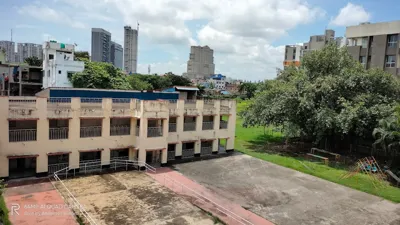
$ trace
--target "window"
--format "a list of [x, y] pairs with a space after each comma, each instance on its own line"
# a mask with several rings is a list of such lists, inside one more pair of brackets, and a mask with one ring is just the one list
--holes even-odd
[[388, 35], [388, 47], [396, 47], [397, 43], [398, 35], [396, 34], [394, 35]]
[[386, 56], [385, 67], [391, 68], [395, 67], [395, 56], [391, 55], [393, 56]]
[[308, 46], [304, 46], [304, 47], [306, 50]]
[[285, 54], [285, 60], [287, 60], [287, 54]]
[[59, 69], [58, 74], [61, 74], [61, 70], [60, 71]]
[[368, 38], [367, 37], [363, 37], [362, 40], [362, 44], [361, 42], [362, 48], [367, 48], [368, 44]]
[[54, 59], [54, 55], [53, 54], [49, 54], [49, 59], [51, 59], [49, 60]]
[[366, 56], [360, 56], [359, 58], [359, 62], [364, 65], [366, 62]]
[[75, 73], [73, 72], [67, 72], [67, 78], [70, 79], [71, 79], [73, 74]]

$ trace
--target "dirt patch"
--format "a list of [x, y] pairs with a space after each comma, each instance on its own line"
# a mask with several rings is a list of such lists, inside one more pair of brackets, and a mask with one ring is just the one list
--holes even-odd
[[111, 174], [97, 175], [72, 179], [64, 180], [64, 184], [68, 187], [78, 200], [99, 224], [110, 225], [129, 225], [133, 224], [156, 225], [172, 224], [183, 225], [201, 224], [208, 225], [214, 224], [213, 218], [208, 215], [182, 198], [157, 183], [143, 172], [131, 171]]

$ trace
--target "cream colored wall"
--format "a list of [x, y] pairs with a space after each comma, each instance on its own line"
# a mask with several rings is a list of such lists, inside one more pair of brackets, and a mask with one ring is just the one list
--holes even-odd
[[[183, 122], [185, 110], [184, 100], [178, 100], [176, 104], [177, 122], [177, 133], [168, 133], [169, 109], [169, 101], [140, 101], [136, 105], [136, 100], [132, 100], [127, 109], [121, 110], [113, 110], [112, 99], [104, 99], [101, 107], [103, 111], [102, 137], [84, 138], [80, 138], [80, 128], [81, 104], [79, 98], [73, 98], [71, 102], [71, 119], [69, 119], [69, 139], [63, 140], [49, 140], [49, 124], [47, 116], [55, 114], [48, 111], [47, 102], [47, 98], [36, 98], [36, 102], [35, 113], [31, 114], [38, 117], [37, 124], [37, 141], [21, 142], [8, 142], [9, 97], [0, 97], [0, 147], [0, 177], [8, 177], [8, 160], [7, 156], [16, 155], [38, 154], [36, 173], [47, 172], [48, 168], [48, 158], [47, 153], [54, 152], [71, 152], [70, 157], [70, 164], [71, 168], [77, 168], [79, 164], [79, 150], [104, 149], [102, 152], [102, 160], [105, 165], [110, 159], [110, 148], [122, 148], [130, 146], [136, 147], [130, 149], [129, 159], [134, 159], [136, 149], [139, 149], [139, 161], [145, 162], [146, 158], [146, 150], [151, 149], [163, 149], [162, 159], [162, 163], [167, 163], [167, 151], [168, 143], [177, 143], [176, 149], [176, 156], [182, 155], [182, 141], [193, 140], [197, 140], [195, 147], [195, 153], [200, 153], [200, 139], [216, 139], [213, 144], [213, 151], [218, 151], [217, 142], [218, 138], [228, 138], [227, 143], [227, 149], [233, 149], [234, 145], [236, 110], [236, 101], [229, 101], [229, 118], [228, 129], [222, 130], [219, 129], [220, 101], [214, 101], [214, 107], [210, 110], [215, 112], [214, 119], [214, 130], [202, 131], [202, 117], [204, 112], [210, 113], [209, 107], [205, 108], [202, 100], [198, 100], [196, 104], [197, 118], [197, 124], [196, 131], [183, 131]], [[131, 135], [125, 136], [110, 136], [110, 115], [118, 116], [119, 112], [123, 116], [131, 116]], [[147, 131], [148, 119], [157, 119], [162, 120], [163, 126], [163, 137], [157, 137], [147, 138]], [[136, 137], [135, 133], [136, 129], [136, 119], [134, 116], [140, 117], [140, 136]], [[93, 111], [94, 117], [98, 116], [97, 112]], [[90, 117], [90, 114], [84, 117]]]

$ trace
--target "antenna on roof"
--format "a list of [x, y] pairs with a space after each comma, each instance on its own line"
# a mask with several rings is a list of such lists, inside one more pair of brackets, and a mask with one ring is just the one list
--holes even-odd
[[150, 76], [151, 70], [151, 65], [149, 63], [148, 68], [148, 73]]

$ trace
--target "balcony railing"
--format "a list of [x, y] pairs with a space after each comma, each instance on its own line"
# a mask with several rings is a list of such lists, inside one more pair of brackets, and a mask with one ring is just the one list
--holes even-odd
[[62, 127], [60, 128], [50, 128], [49, 131], [49, 139], [51, 140], [64, 139], [68, 139], [69, 128], [67, 127]]
[[203, 122], [202, 126], [202, 130], [213, 130], [214, 128], [214, 122]]
[[162, 129], [162, 127], [148, 127], [148, 131], [147, 135], [148, 133], [147, 137], [159, 137], [163, 136]]
[[9, 108], [36, 108], [36, 98], [34, 97], [14, 97], [10, 96], [9, 99]]
[[9, 142], [19, 142], [32, 141], [36, 141], [37, 139], [37, 130], [35, 129], [19, 129], [17, 130], [9, 130]]
[[228, 122], [226, 121], [220, 121], [220, 129], [227, 129], [228, 127]]
[[193, 158], [194, 156], [194, 149], [182, 149], [182, 159], [187, 158]]
[[194, 122], [190, 122], [192, 123], [184, 123], [184, 131], [195, 131], [196, 129], [196, 123]]
[[112, 101], [112, 108], [114, 109], [116, 108], [121, 109], [121, 108], [125, 109], [129, 109], [130, 107], [130, 103], [131, 99], [127, 98], [113, 98]]
[[196, 108], [196, 100], [194, 99], [187, 99], [189, 100], [185, 100], [184, 103], [184, 108]]
[[168, 151], [167, 155], [167, 159], [168, 161], [175, 160], [175, 151]]
[[177, 107], [177, 100], [176, 99], [174, 100], [169, 100], [169, 109], [176, 109]]
[[47, 107], [50, 108], [71, 108], [71, 98], [48, 98], [47, 101]]
[[126, 135], [130, 135], [130, 126], [126, 125], [127, 126], [111, 126], [110, 129], [110, 136], [117, 136]]
[[69, 163], [58, 163], [56, 164], [49, 164], [48, 167], [48, 172], [49, 174], [53, 174], [54, 172], [59, 171], [68, 167], [69, 165]]
[[169, 123], [169, 132], [176, 132], [177, 128], [177, 124], [175, 123]]
[[100, 126], [92, 126], [88, 127], [81, 127], [80, 130], [80, 136], [81, 138], [94, 137], [101, 137], [102, 135], [102, 127]]
[[212, 147], [202, 147], [201, 149], [201, 153], [202, 157], [204, 155], [211, 155], [212, 153]]

